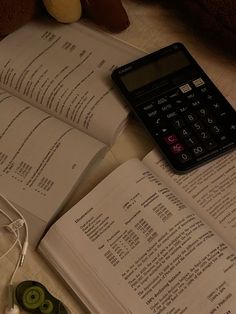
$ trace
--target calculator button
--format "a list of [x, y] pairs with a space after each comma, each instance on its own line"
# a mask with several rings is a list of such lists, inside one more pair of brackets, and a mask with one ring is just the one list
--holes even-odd
[[219, 142], [220, 141], [222, 143], [223, 143], [229, 140], [226, 135], [222, 135], [217, 138]]
[[179, 135], [183, 138], [189, 137], [191, 135], [191, 131], [187, 128], [183, 128], [179, 130]]
[[154, 111], [147, 112], [147, 116], [150, 118], [154, 118], [159, 117], [159, 114], [157, 110], [152, 110]]
[[211, 126], [212, 125], [216, 122], [214, 118], [209, 116], [205, 119], [204, 118], [204, 122], [208, 125]]
[[221, 109], [221, 105], [217, 102], [213, 102], [215, 103], [212, 103], [212, 108], [215, 110], [219, 111]]
[[165, 112], [169, 111], [174, 108], [173, 107], [171, 104], [165, 104], [167, 105], [163, 105], [161, 108], [162, 111]]
[[169, 99], [171, 100], [175, 100], [175, 98], [178, 98], [180, 94], [178, 90], [169, 94]]
[[201, 89], [200, 87], [200, 91], [203, 95], [204, 94], [208, 91], [207, 87], [202, 87]]
[[156, 126], [160, 126], [161, 122], [162, 122], [161, 118], [158, 117], [154, 122]]
[[172, 124], [175, 129], [179, 129], [183, 127], [184, 125], [184, 121], [180, 118], [175, 118], [173, 119], [172, 120]]
[[234, 133], [236, 133], [236, 123], [231, 123], [229, 127], [230, 131]]
[[232, 123], [229, 125], [229, 129], [231, 136], [231, 137], [236, 144], [236, 123]]
[[172, 112], [166, 115], [166, 116], [168, 119], [173, 118], [177, 116], [177, 112], [175, 111], [173, 112]]
[[209, 113], [209, 112], [206, 108], [202, 108], [198, 110], [197, 113], [202, 117], [206, 117]]
[[180, 152], [184, 151], [184, 148], [182, 144], [181, 143], [177, 143], [171, 146], [170, 147], [170, 148], [172, 152], [172, 153], [177, 154], [182, 153]]
[[167, 128], [163, 127], [161, 128], [160, 129], [160, 130], [162, 134], [166, 134], [168, 130]]
[[161, 135], [162, 136], [164, 135], [167, 134], [168, 130], [169, 129], [162, 127], [164, 128], [161, 127], [151, 132], [154, 132], [155, 137], [159, 139]]
[[189, 106], [181, 106], [179, 109], [180, 112], [183, 113], [189, 110]]
[[210, 129], [213, 134], [217, 135], [222, 133], [223, 131], [222, 127], [218, 125], [215, 125], [210, 128]]
[[211, 139], [210, 138], [210, 134], [204, 130], [204, 131], [199, 132], [198, 134], [201, 140], [204, 141]]
[[196, 97], [195, 93], [191, 93], [187, 95], [186, 94], [186, 98], [189, 100], [197, 99], [196, 98]]
[[186, 93], [192, 90], [191, 86], [189, 84], [185, 84], [181, 86], [178, 88], [182, 91], [181, 92], [185, 94]]
[[191, 123], [197, 120], [197, 116], [196, 115], [192, 113], [189, 113], [185, 115], [185, 119]]
[[155, 109], [155, 105], [152, 101], [152, 103], [145, 104], [143, 107], [143, 109], [146, 113], [146, 111], [150, 111]]
[[[155, 125], [153, 129], [155, 132], [156, 136], [163, 135], [161, 136], [168, 134], [169, 132], [169, 128], [167, 128], [167, 127], [163, 120], [159, 122], [159, 120], [157, 124], [156, 122], [156, 128]], [[151, 124], [151, 127], [153, 127], [153, 124]]]
[[193, 83], [195, 87], [199, 87], [205, 84], [205, 83], [201, 77], [197, 79], [196, 79], [191, 83]]
[[231, 114], [228, 112], [224, 110], [218, 110], [218, 111], [213, 108], [214, 114], [215, 112], [215, 117], [219, 119], [221, 121], [223, 122], [221, 123], [226, 123], [228, 126], [229, 122], [228, 120], [231, 118]]
[[224, 118], [227, 117], [227, 112], [225, 111], [223, 111], [219, 113], [220, 118]]
[[159, 98], [157, 101], [158, 106], [159, 105], [163, 104], [167, 102], [167, 99], [165, 97], [161, 97], [163, 98]]
[[175, 100], [176, 105], [180, 106], [181, 105], [185, 102], [181, 99], [176, 99], [178, 100]]
[[201, 105], [201, 102], [199, 100], [195, 100], [191, 102], [192, 107], [197, 107]]
[[192, 125], [195, 130], [196, 131], [200, 131], [204, 129], [204, 127], [202, 123], [200, 122], [194, 122], [196, 123], [192, 123], [194, 124]]
[[196, 156], [202, 155], [205, 151], [206, 150], [202, 147], [204, 146], [199, 145], [195, 147], [192, 149], [193, 154]]
[[171, 134], [164, 137], [165, 142], [169, 145], [171, 145], [178, 142], [178, 139], [176, 135], [175, 134]]
[[188, 137], [190, 138], [186, 138], [185, 141], [184, 141], [187, 146], [190, 147], [196, 146], [198, 144], [198, 140], [194, 137]]
[[207, 149], [207, 150], [211, 150], [217, 147], [217, 143], [211, 140], [210, 141], [206, 141], [204, 144]]
[[212, 101], [214, 98], [215, 97], [211, 94], [207, 94], [206, 97], [206, 98], [208, 101]]
[[187, 152], [183, 152], [176, 156], [178, 160], [182, 163], [185, 163], [191, 160], [192, 159], [191, 155]]

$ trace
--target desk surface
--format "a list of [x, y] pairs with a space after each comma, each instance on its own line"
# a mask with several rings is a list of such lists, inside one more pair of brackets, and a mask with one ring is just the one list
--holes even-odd
[[[131, 26], [125, 31], [115, 36], [149, 52], [154, 51], [162, 47], [177, 41], [183, 42], [223, 93], [232, 102], [236, 102], [236, 59], [232, 60], [204, 43], [194, 30], [189, 28], [184, 22], [179, 19], [174, 10], [166, 7], [162, 7], [158, 2], [147, 2], [143, 1], [125, 0], [124, 3], [127, 9], [130, 18]], [[89, 191], [110, 172], [120, 164], [132, 157], [142, 158], [146, 153], [152, 149], [152, 144], [148, 137], [142, 130], [138, 124], [131, 118], [127, 127], [107, 154], [103, 161], [95, 166], [88, 174], [85, 179], [66, 206], [65, 210], [69, 209], [70, 207]], [[72, 313], [84, 313], [83, 309], [60, 278], [52, 271], [35, 251], [29, 250], [24, 266], [18, 273], [16, 277], [16, 282], [31, 279], [39, 281], [46, 285], [51, 292], [65, 303], [70, 309]], [[8, 256], [0, 261], [0, 313], [2, 313], [7, 300], [7, 296], [6, 285], [13, 270], [17, 256], [17, 252], [13, 252]], [[0, 230], [0, 248], [8, 247], [7, 241]]]

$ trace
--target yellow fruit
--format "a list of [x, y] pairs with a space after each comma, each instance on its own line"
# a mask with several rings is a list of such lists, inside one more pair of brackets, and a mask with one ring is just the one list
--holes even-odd
[[43, 0], [45, 6], [49, 14], [54, 17], [57, 21], [64, 23], [72, 23], [77, 21], [80, 19], [82, 11], [80, 0]]

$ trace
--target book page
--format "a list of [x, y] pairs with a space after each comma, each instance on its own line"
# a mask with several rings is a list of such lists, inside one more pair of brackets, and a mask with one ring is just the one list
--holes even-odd
[[170, 187], [178, 194], [180, 198], [186, 202], [190, 207], [194, 209], [197, 214], [212, 228], [236, 251], [236, 151], [232, 152], [225, 155], [187, 174], [179, 175], [175, 174], [169, 167], [164, 160], [160, 157], [156, 151], [152, 151], [145, 157], [144, 162], [154, 172]]
[[90, 137], [70, 126], [35, 108], [2, 90], [0, 90], [0, 181], [1, 193], [14, 203], [25, 209], [43, 221], [47, 222], [56, 214], [79, 180], [84, 172], [91, 163], [105, 148], [104, 144]]
[[32, 104], [107, 144], [112, 144], [117, 134], [123, 127], [127, 117], [128, 111], [122, 104], [120, 97], [113, 91], [112, 82], [110, 76], [113, 69], [117, 66], [132, 60], [145, 53], [114, 38], [109, 35], [92, 29], [80, 23], [65, 25], [45, 20], [32, 22], [10, 35], [0, 43], [0, 86], [5, 89]]
[[[189, 209], [155, 176], [140, 162], [134, 159], [127, 162], [110, 175], [57, 222], [50, 230], [40, 245], [40, 252], [46, 250], [44, 254], [57, 269], [68, 283], [75, 287], [75, 282], [82, 287], [84, 295], [94, 303], [97, 302], [98, 313], [106, 313], [106, 298], [101, 299], [100, 290], [106, 289], [108, 298], [112, 295], [126, 309], [118, 313], [132, 313], [136, 314], [151, 313], [164, 314], [175, 313], [208, 314], [233, 313], [236, 305], [236, 283], [234, 279], [236, 274], [235, 256], [230, 248]], [[75, 263], [75, 259], [67, 258], [67, 251], [78, 257], [78, 268], [82, 271], [80, 261], [85, 264], [86, 280], [78, 271], [72, 272], [70, 266]], [[91, 288], [88, 270], [90, 268], [90, 277], [100, 283], [100, 289], [97, 293], [95, 289]], [[63, 243], [67, 243], [67, 248], [62, 254], [55, 238], [62, 238]], [[110, 308], [110, 313], [116, 313], [117, 308]]]

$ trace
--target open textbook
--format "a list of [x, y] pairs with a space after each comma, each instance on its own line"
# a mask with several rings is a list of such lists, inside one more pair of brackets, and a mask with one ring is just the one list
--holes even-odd
[[153, 150], [141, 161], [134, 159], [129, 160], [116, 169], [53, 225], [39, 244], [39, 251], [63, 278], [92, 313], [109, 314], [131, 313], [136, 314], [235, 314], [236, 301], [236, 153], [232, 152], [186, 175], [177, 175], [171, 172], [164, 160]]
[[93, 161], [105, 152], [105, 147], [111, 145], [124, 126], [128, 115], [127, 109], [123, 107], [119, 98], [113, 90], [110, 75], [115, 67], [140, 56], [143, 52], [116, 39], [80, 23], [65, 25], [46, 20], [38, 20], [30, 23], [4, 39], [0, 44], [0, 192], [19, 207], [26, 218], [31, 221], [30, 225], [31, 239], [42, 234], [46, 224], [54, 217], [81, 177], [84, 172]]

